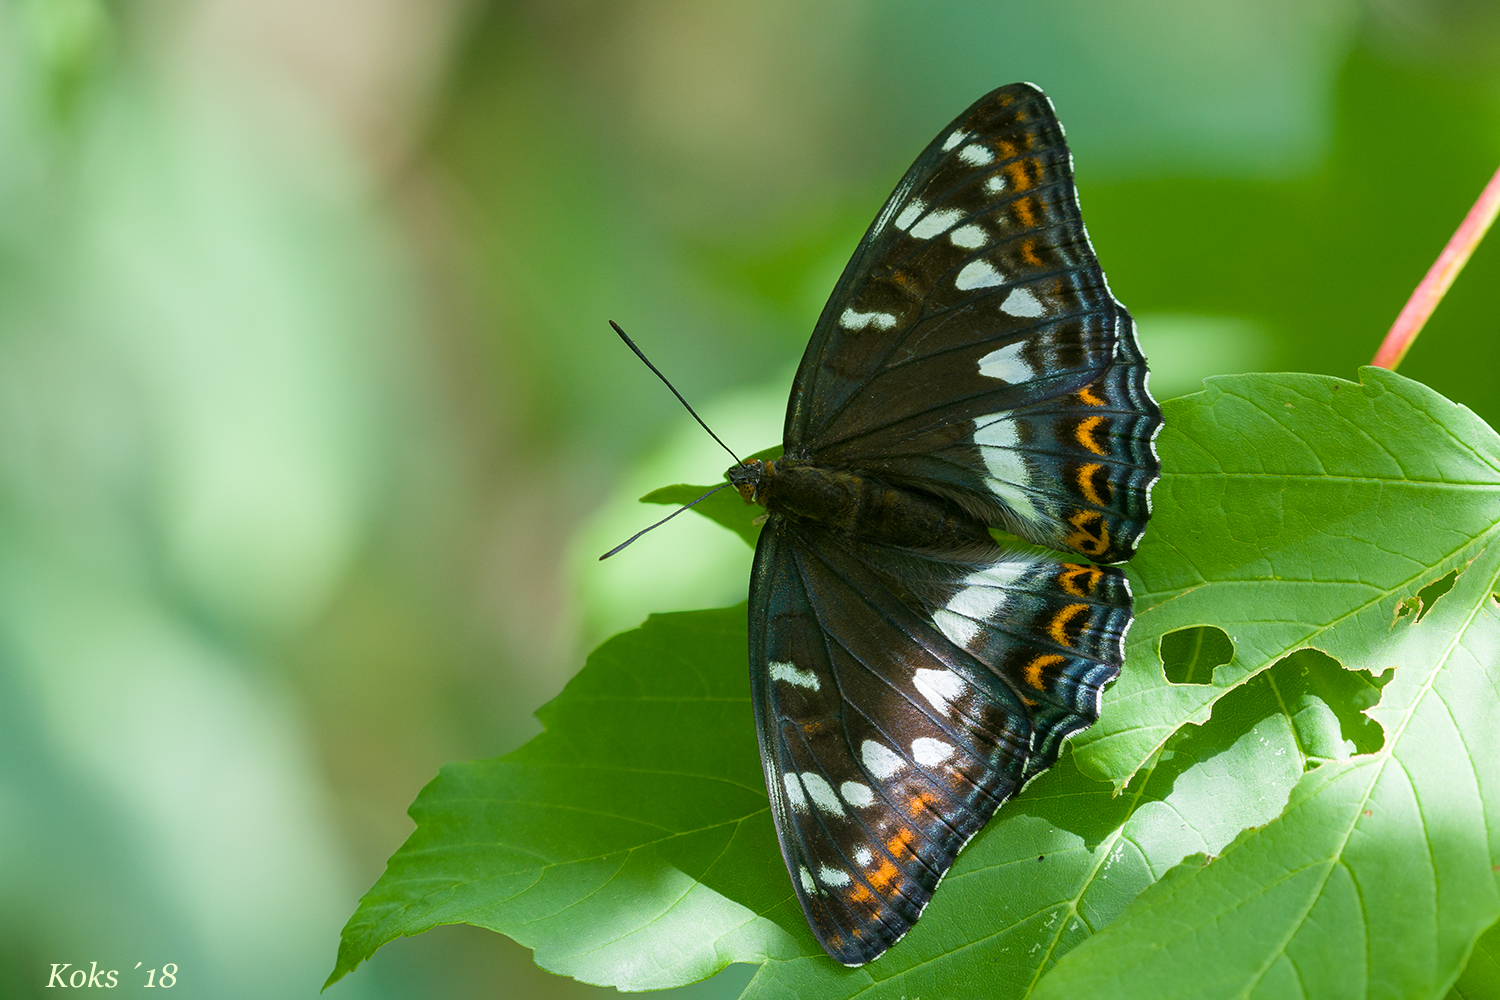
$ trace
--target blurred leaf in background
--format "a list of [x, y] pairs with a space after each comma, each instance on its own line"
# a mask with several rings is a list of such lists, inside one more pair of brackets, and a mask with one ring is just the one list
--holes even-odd
[[[0, 868], [0, 996], [34, 996], [51, 961], [178, 962], [199, 996], [312, 996], [328, 970], [342, 921], [413, 827], [403, 811], [443, 762], [499, 755], [538, 730], [530, 712], [557, 692], [595, 642], [653, 612], [741, 599], [749, 556], [728, 531], [682, 517], [601, 567], [594, 558], [662, 511], [635, 501], [657, 485], [710, 480], [729, 464], [604, 325], [618, 319], [741, 454], [775, 444], [793, 366], [834, 279], [889, 188], [937, 126], [994, 85], [1029, 78], [1053, 95], [1074, 147], [1085, 214], [1116, 294], [1136, 312], [1161, 395], [1190, 392], [1204, 375], [1269, 368], [1349, 374], [1364, 361], [1500, 156], [1500, 11], [1485, 0], [1377, 0], [905, 5], [882, 0], [714, 5], [674, 2], [446, 2], [0, 0], [0, 846], [27, 863]], [[592, 996], [600, 991], [536, 971], [524, 949], [495, 935], [454, 927], [393, 944], [334, 989], [347, 996]], [[1482, 245], [1402, 371], [1500, 422], [1491, 366], [1500, 246]], [[746, 976], [734, 969], [696, 993], [734, 996]]]

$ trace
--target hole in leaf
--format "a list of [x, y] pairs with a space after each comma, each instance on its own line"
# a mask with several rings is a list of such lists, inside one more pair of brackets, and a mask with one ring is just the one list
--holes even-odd
[[1317, 649], [1303, 649], [1290, 654], [1267, 671], [1267, 678], [1293, 725], [1298, 742], [1311, 767], [1328, 760], [1342, 760], [1356, 754], [1374, 753], [1383, 746], [1385, 736], [1383, 728], [1365, 713], [1379, 703], [1382, 688], [1395, 674], [1391, 671], [1377, 676], [1366, 670], [1345, 668], [1338, 660]]
[[1419, 609], [1417, 613], [1416, 622], [1420, 622], [1431, 610], [1436, 601], [1452, 589], [1456, 580], [1458, 570], [1453, 570], [1444, 576], [1422, 588], [1416, 595], [1415, 600], [1419, 602]]
[[1216, 666], [1231, 662], [1234, 650], [1233, 643], [1223, 630], [1213, 626], [1198, 626], [1178, 630], [1164, 635], [1160, 642], [1160, 653], [1166, 678], [1174, 684], [1211, 684]]

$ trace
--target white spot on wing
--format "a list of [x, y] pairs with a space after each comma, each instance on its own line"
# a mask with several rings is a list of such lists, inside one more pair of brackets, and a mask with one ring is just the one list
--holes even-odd
[[955, 228], [949, 235], [949, 239], [954, 245], [967, 249], [976, 249], [988, 243], [988, 234], [980, 225], [970, 224]]
[[924, 216], [910, 230], [912, 236], [921, 239], [928, 239], [946, 232], [964, 216], [964, 212], [957, 209], [937, 209]]
[[914, 740], [912, 744], [912, 753], [915, 760], [923, 766], [935, 766], [942, 763], [952, 757], [955, 751], [953, 746], [940, 740], [926, 737], [921, 737]]
[[987, 484], [993, 493], [1008, 505], [1015, 514], [1031, 523], [1039, 523], [1041, 518], [1026, 488], [1030, 482], [1030, 472], [1019, 450], [1019, 428], [1013, 418], [998, 414], [975, 419], [974, 441], [980, 448], [984, 463], [991, 476]]
[[989, 177], [986, 181], [984, 186], [987, 193], [994, 194], [998, 194], [1006, 190], [1007, 184], [1006, 180], [1003, 174], [998, 173]]
[[862, 743], [861, 752], [864, 766], [875, 778], [884, 780], [899, 772], [906, 766], [906, 762], [891, 749], [873, 740], [866, 740]]
[[772, 680], [784, 682], [795, 686], [802, 687], [814, 692], [820, 690], [820, 682], [816, 674], [809, 670], [802, 670], [789, 662], [771, 661], [769, 665], [769, 675]]
[[1001, 448], [1014, 449], [1019, 447], [1019, 429], [1013, 417], [1003, 413], [980, 417], [975, 420], [975, 441], [982, 446], [993, 446]]
[[933, 616], [935, 625], [955, 643], [968, 646], [979, 633], [982, 627], [980, 623], [996, 620], [1007, 601], [1005, 589], [1025, 572], [1025, 563], [1000, 563], [965, 577], [966, 586], [951, 597], [943, 609], [939, 609]]
[[979, 633], [979, 626], [974, 622], [946, 609], [939, 609], [933, 613], [933, 621], [937, 628], [956, 644], [967, 647]]
[[817, 888], [810, 871], [806, 866], [799, 866], [799, 880], [805, 892], [811, 895], [817, 893]]
[[832, 787], [821, 775], [814, 772], [803, 772], [801, 775], [802, 783], [809, 797], [818, 808], [824, 812], [841, 816], [846, 814], [843, 805]]
[[926, 206], [920, 198], [914, 198], [907, 204], [897, 216], [895, 220], [896, 227], [903, 230], [907, 229], [925, 210]]
[[974, 587], [1007, 588], [1012, 586], [1032, 567], [1032, 563], [1025, 561], [1015, 561], [1011, 562], [998, 562], [966, 576], [962, 582]]
[[947, 137], [942, 147], [943, 151], [949, 151], [968, 138], [969, 133], [961, 129], [956, 130]]
[[959, 154], [959, 158], [964, 162], [972, 166], [984, 166], [994, 162], [995, 157], [991, 150], [982, 145], [971, 144], [964, 147]]
[[852, 880], [849, 874], [843, 870], [824, 865], [819, 869], [818, 876], [821, 881], [828, 885], [841, 888], [850, 885]]
[[1013, 384], [1028, 381], [1036, 374], [1031, 364], [1020, 355], [1025, 346], [1026, 341], [1017, 341], [989, 353], [979, 360], [979, 373], [986, 377], [997, 379]]
[[869, 865], [873, 859], [871, 851], [866, 847], [861, 846], [856, 852], [854, 857], [857, 863], [863, 867]]
[[869, 807], [874, 801], [873, 791], [865, 784], [852, 781], [845, 781], [840, 787], [840, 791], [845, 801], [857, 808]]
[[955, 286], [961, 290], [967, 290], [994, 286], [1002, 284], [1004, 280], [1003, 276], [992, 267], [987, 261], [980, 259], [971, 262], [961, 269], [955, 279]]
[[1025, 288], [1018, 288], [1011, 292], [1001, 306], [1002, 311], [1014, 316], [1031, 318], [1043, 315], [1045, 310], [1042, 304], [1030, 290]]
[[896, 317], [888, 313], [878, 311], [864, 312], [859, 312], [852, 308], [846, 308], [840, 318], [840, 325], [846, 329], [853, 330], [860, 330], [872, 327], [881, 330], [891, 330], [896, 324]]
[[783, 779], [787, 798], [794, 811], [804, 813], [808, 811], [808, 804], [802, 787], [795, 772], [784, 772]]
[[919, 693], [940, 713], [947, 714], [950, 709], [950, 703], [963, 695], [966, 688], [964, 681], [952, 670], [919, 669], [914, 672], [913, 683]]

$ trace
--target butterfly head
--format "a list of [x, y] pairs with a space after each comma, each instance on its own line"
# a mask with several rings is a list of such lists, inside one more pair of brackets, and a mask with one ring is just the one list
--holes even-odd
[[774, 463], [757, 459], [752, 459], [730, 468], [725, 475], [747, 503], [764, 505], [761, 488], [768, 478], [774, 474]]

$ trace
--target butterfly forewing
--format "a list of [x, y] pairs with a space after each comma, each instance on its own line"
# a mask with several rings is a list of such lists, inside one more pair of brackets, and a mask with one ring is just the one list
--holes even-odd
[[992, 491], [1006, 500], [1008, 509], [1020, 513], [1045, 530], [1016, 530], [1020, 535], [1109, 564], [1124, 561], [1132, 555], [1150, 515], [1150, 491], [1160, 471], [1153, 440], [1161, 425], [1161, 414], [1146, 389], [1147, 368], [1133, 337], [1130, 317], [1122, 313], [1122, 335], [1116, 345], [1116, 359], [1098, 380], [1080, 390], [1020, 408], [983, 414], [974, 419], [972, 439], [939, 451], [942, 457], [978, 454]]
[[[798, 373], [789, 409], [784, 443], [788, 454], [863, 471], [951, 496], [987, 522], [1036, 542], [1111, 562], [1129, 558], [1139, 536], [1157, 463], [1150, 445], [1161, 416], [1147, 393], [1129, 315], [1111, 294], [1081, 221], [1067, 145], [1049, 101], [1035, 88], [1019, 83], [988, 94], [944, 130], [917, 160], [870, 228], [823, 311]], [[1089, 408], [1070, 423], [1048, 422], [1049, 407], [1060, 399]], [[1145, 449], [1124, 447], [1126, 441], [1145, 440]]]

